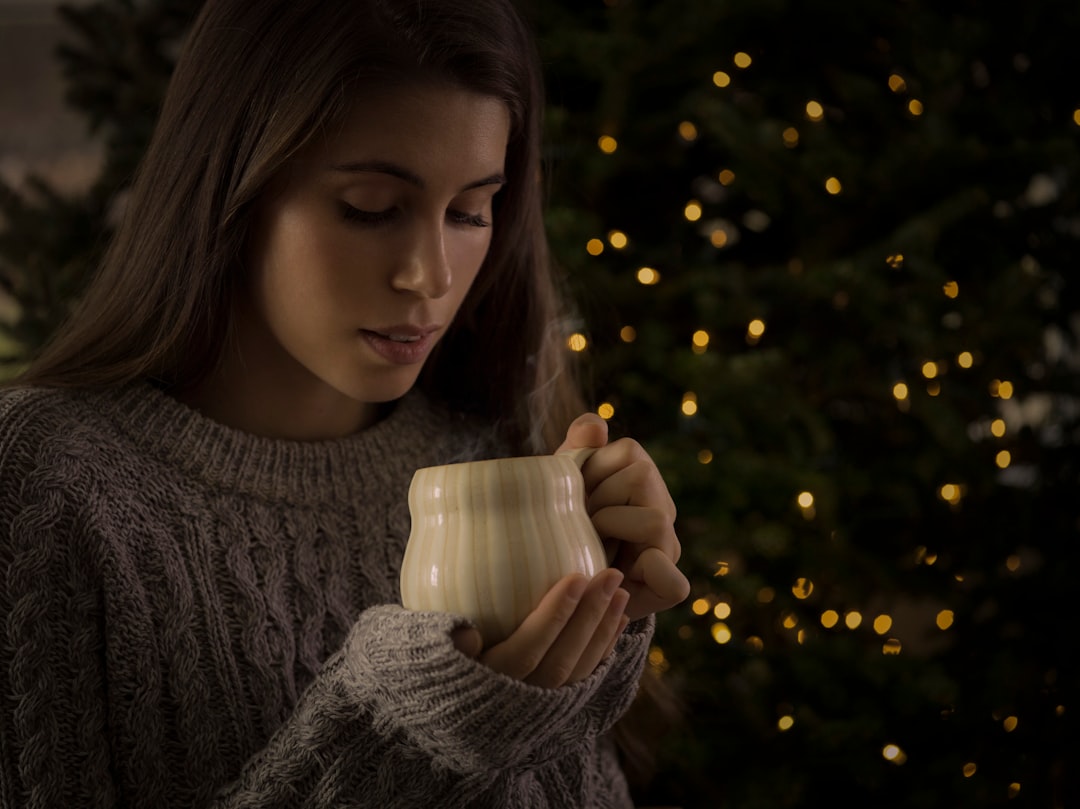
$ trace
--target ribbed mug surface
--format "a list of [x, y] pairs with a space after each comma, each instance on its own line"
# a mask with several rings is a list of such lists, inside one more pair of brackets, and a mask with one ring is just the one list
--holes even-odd
[[574, 571], [591, 577], [607, 566], [603, 545], [586, 511], [584, 485], [579, 465], [585, 457], [568, 454], [487, 460], [418, 469], [408, 490], [412, 526], [403, 561], [400, 584], [403, 604], [408, 609], [447, 612], [467, 617], [477, 625], [487, 647], [510, 635], [556, 581]]

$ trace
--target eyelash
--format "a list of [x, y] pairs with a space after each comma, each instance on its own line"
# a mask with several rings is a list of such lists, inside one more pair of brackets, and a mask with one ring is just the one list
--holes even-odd
[[[367, 226], [376, 227], [388, 224], [396, 218], [397, 210], [393, 208], [383, 211], [374, 212], [362, 210], [346, 203], [342, 203], [342, 214], [345, 220]], [[455, 223], [472, 227], [484, 228], [490, 226], [490, 222], [480, 215], [451, 211], [450, 216]]]

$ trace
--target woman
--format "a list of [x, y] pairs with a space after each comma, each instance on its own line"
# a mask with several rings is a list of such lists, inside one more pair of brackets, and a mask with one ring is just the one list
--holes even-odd
[[[76, 313], [14, 387], [0, 395], [0, 567], [4, 572], [0, 803], [5, 806], [631, 806], [610, 732], [633, 698], [656, 613], [686, 598], [671, 500], [655, 465], [636, 442], [608, 442], [603, 421], [582, 412], [556, 330], [563, 306], [547, 262], [538, 187], [541, 86], [533, 44], [509, 2], [211, 0], [194, 23], [111, 249]], [[584, 466], [591, 516], [602, 536], [621, 543], [616, 565], [588, 581], [573, 575], [559, 582], [511, 637], [489, 646], [462, 618], [401, 609], [396, 582], [409, 525], [405, 493], [417, 467], [492, 455], [540, 452], [575, 446], [601, 447]]]

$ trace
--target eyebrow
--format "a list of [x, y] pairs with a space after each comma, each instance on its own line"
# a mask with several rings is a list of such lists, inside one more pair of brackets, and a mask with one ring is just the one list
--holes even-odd
[[[383, 173], [401, 179], [422, 190], [427, 186], [423, 179], [415, 173], [397, 164], [388, 161], [378, 160], [369, 160], [332, 165], [331, 169], [336, 172], [349, 173]], [[505, 185], [507, 181], [505, 175], [501, 173], [496, 173], [467, 184], [460, 191], [465, 191], [490, 185]]]

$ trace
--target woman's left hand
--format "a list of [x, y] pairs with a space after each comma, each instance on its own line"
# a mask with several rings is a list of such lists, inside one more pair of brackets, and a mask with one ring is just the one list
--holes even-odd
[[599, 448], [583, 465], [588, 511], [599, 534], [607, 546], [617, 543], [613, 564], [624, 573], [623, 588], [631, 594], [625, 612], [631, 621], [679, 604], [689, 595], [690, 583], [676, 566], [681, 554], [681, 546], [674, 527], [676, 508], [657, 466], [641, 445], [626, 437], [609, 444], [607, 423], [597, 414], [587, 413], [574, 420], [557, 452], [586, 447]]

